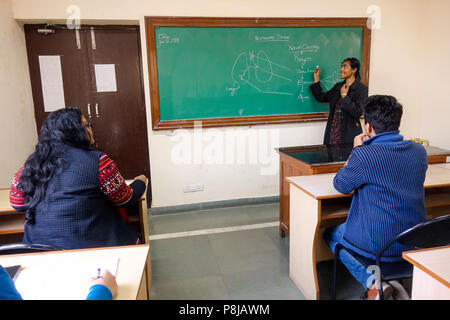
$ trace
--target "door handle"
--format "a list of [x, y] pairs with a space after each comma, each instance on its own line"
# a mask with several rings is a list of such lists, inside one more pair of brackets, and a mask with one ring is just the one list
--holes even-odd
[[92, 105], [88, 104], [87, 105], [87, 110], [89, 119], [91, 119], [91, 113], [90, 106]]
[[98, 119], [99, 115], [98, 102], [97, 104], [96, 102], [95, 107], [96, 116]]

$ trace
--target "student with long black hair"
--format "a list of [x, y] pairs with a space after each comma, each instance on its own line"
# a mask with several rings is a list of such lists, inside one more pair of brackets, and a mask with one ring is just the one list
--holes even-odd
[[138, 235], [124, 220], [118, 208], [134, 206], [145, 191], [147, 180], [145, 176], [138, 176], [130, 186], [126, 184], [114, 161], [103, 152], [93, 149], [94, 138], [91, 126], [78, 108], [70, 107], [52, 112], [46, 119], [41, 129], [39, 139], [35, 149], [14, 177], [10, 193], [10, 203], [18, 211], [26, 211], [23, 242], [28, 244], [39, 243], [69, 249], [124, 245], [131, 245], [139, 242]]
[[314, 72], [314, 84], [310, 88], [316, 100], [320, 102], [328, 102], [330, 106], [329, 116], [326, 127], [323, 143], [327, 145], [352, 144], [354, 137], [362, 133], [361, 125], [359, 119], [362, 114], [360, 104], [368, 95], [368, 88], [360, 80], [360, 61], [356, 58], [347, 58], [341, 63], [340, 76], [344, 81], [336, 83], [333, 88], [324, 93], [320, 84], [320, 76], [321, 70], [318, 65]]

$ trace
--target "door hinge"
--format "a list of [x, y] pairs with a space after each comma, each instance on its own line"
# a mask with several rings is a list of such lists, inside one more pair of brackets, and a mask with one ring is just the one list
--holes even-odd
[[94, 27], [91, 27], [91, 37], [92, 49], [95, 50], [96, 50], [96, 45], [95, 34]]
[[81, 49], [81, 42], [80, 38], [79, 29], [75, 29], [75, 33], [77, 46], [77, 49]]
[[46, 28], [44, 29], [39, 29], [36, 31], [40, 34], [48, 35], [49, 34], [54, 34], [55, 32], [55, 30], [53, 29]]

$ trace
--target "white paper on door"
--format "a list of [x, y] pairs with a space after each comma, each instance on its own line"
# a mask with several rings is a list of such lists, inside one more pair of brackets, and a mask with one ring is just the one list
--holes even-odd
[[96, 81], [97, 92], [117, 92], [116, 76], [115, 69], [115, 64], [94, 64], [95, 71], [95, 75]]
[[51, 112], [65, 107], [65, 103], [64, 94], [62, 73], [60, 56], [56, 55], [50, 55], [48, 56], [39, 56], [39, 64], [42, 88], [44, 107], [44, 112]]

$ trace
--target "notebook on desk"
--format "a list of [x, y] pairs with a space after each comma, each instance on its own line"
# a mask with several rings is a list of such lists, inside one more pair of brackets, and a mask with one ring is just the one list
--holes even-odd
[[64, 262], [53, 265], [35, 265], [31, 267], [23, 267], [20, 272], [15, 281], [16, 287], [24, 300], [85, 300], [88, 293], [90, 285], [89, 280], [97, 277], [98, 269], [107, 270], [116, 277], [118, 268], [119, 258], [113, 259], [103, 259], [91, 261], [82, 261], [76, 264], [72, 263]]

